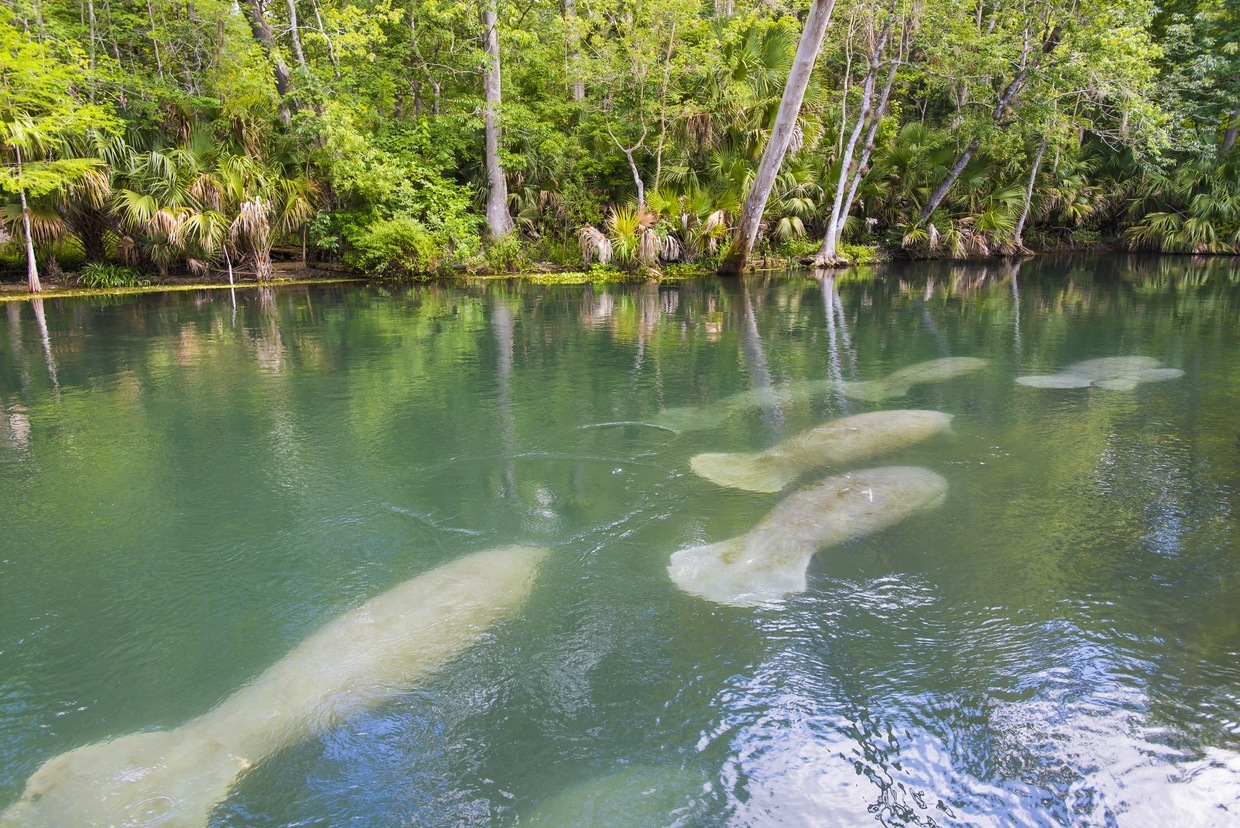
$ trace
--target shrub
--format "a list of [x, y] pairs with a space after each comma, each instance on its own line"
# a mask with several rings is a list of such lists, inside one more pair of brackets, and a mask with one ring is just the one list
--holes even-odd
[[350, 249], [344, 256], [345, 262], [372, 276], [395, 278], [425, 275], [434, 270], [442, 258], [442, 253], [431, 233], [417, 220], [406, 216], [398, 216], [362, 225], [349, 234]]
[[76, 280], [85, 287], [98, 289], [145, 286], [150, 284], [149, 279], [142, 278], [142, 274], [134, 268], [117, 264], [92, 263], [84, 264]]

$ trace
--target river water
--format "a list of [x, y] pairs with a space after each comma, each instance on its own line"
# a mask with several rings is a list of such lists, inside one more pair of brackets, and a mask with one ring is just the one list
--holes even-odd
[[[176, 728], [235, 693], [331, 619], [394, 586], [475, 551], [517, 543], [551, 548], [527, 602], [434, 676], [249, 768], [210, 817], [211, 825], [1229, 825], [1240, 819], [1240, 264], [1189, 258], [1043, 258], [1015, 265], [892, 264], [869, 280], [796, 273], [633, 286], [305, 286], [263, 291], [213, 291], [4, 304], [0, 317], [0, 810], [20, 797], [26, 780], [46, 761], [73, 748], [140, 731]], [[955, 415], [950, 432], [859, 464], [926, 466], [947, 480], [946, 502], [890, 528], [817, 553], [803, 591], [755, 608], [720, 604], [680, 591], [666, 570], [672, 552], [748, 533], [785, 495], [725, 489], [692, 473], [689, 459], [700, 452], [757, 451], [833, 418], [886, 408], [932, 409]], [[1126, 389], [1025, 387], [1014, 379], [1108, 356], [1148, 356], [1185, 375]], [[981, 357], [986, 368], [879, 401], [848, 396], [847, 385], [941, 357]]]

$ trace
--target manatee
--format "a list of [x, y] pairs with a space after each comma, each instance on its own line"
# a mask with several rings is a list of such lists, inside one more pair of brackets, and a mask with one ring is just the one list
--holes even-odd
[[663, 828], [667, 826], [708, 824], [711, 779], [702, 769], [668, 766], [634, 766], [576, 785], [538, 805], [520, 824], [550, 828], [582, 828], [620, 826], [631, 828]]
[[412, 579], [329, 622], [252, 682], [208, 712], [173, 730], [135, 733], [68, 751], [45, 762], [28, 780], [22, 797], [0, 815], [1, 826], [206, 826], [211, 813], [242, 774], [282, 749], [342, 723], [346, 718], [390, 700], [431, 676], [501, 621], [514, 615], [532, 590], [535, 572], [548, 554], [546, 549], [514, 546], [475, 553]]
[[880, 467], [837, 475], [800, 489], [782, 501], [747, 534], [720, 542], [674, 552], [668, 570], [674, 582], [684, 591], [718, 603], [739, 606], [755, 606], [773, 602], [788, 593], [805, 591], [809, 560], [819, 550], [893, 526], [924, 509], [938, 505], [946, 495], [948, 481], [932, 471], [917, 467]]
[[763, 452], [757, 453], [709, 453], [696, 455], [689, 461], [694, 472], [722, 486], [761, 492], [778, 492], [807, 472], [869, 459], [887, 451], [893, 451], [926, 439], [950, 426], [952, 415], [936, 411], [918, 410], [890, 410], [859, 414], [834, 420], [790, 438]]
[[678, 432], [693, 431], [717, 427], [732, 415], [759, 408], [789, 405], [826, 392], [835, 385], [830, 379], [792, 383], [779, 386], [751, 390], [732, 395], [711, 405], [676, 407], [665, 409], [655, 418], [654, 424], [670, 428]]
[[915, 364], [896, 371], [881, 379], [859, 382], [844, 382], [842, 389], [845, 396], [871, 402], [881, 401], [893, 397], [905, 396], [912, 386], [942, 382], [982, 370], [988, 363], [985, 359], [971, 357], [947, 357]]
[[741, 392], [707, 406], [685, 406], [665, 409], [654, 419], [653, 424], [667, 427], [679, 432], [699, 430], [720, 426], [730, 415], [766, 406], [788, 405], [826, 393], [839, 385], [846, 396], [872, 402], [905, 395], [912, 386], [941, 382], [978, 371], [989, 365], [986, 360], [969, 357], [952, 357], [932, 360], [901, 369], [881, 379], [863, 382], [846, 382], [840, 385], [831, 379], [812, 380]]
[[1158, 367], [1162, 364], [1154, 358], [1138, 356], [1110, 357], [1087, 360], [1067, 366], [1055, 374], [1022, 376], [1016, 379], [1017, 383], [1026, 386], [1044, 388], [1081, 388], [1091, 386], [1107, 390], [1126, 391], [1134, 390], [1140, 383], [1164, 381], [1178, 378], [1184, 375], [1183, 370]]

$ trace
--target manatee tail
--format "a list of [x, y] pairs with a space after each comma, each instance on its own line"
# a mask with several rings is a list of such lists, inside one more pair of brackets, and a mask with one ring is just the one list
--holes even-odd
[[672, 555], [668, 571], [672, 579], [681, 590], [716, 603], [737, 606], [758, 606], [776, 601], [788, 593], [805, 591], [809, 555], [800, 550], [787, 550], [790, 554], [781, 554], [780, 550], [754, 546], [747, 534], [721, 542], [680, 550]]
[[207, 826], [212, 810], [226, 798], [232, 785], [249, 766], [244, 760], [232, 754], [225, 746], [195, 729], [192, 723], [176, 730], [138, 733], [68, 751], [49, 760], [32, 775], [21, 798], [0, 815], [0, 826], [145, 825]]
[[846, 382], [842, 384], [842, 391], [846, 397], [869, 402], [879, 402], [892, 397], [905, 396], [909, 390], [909, 386], [893, 386], [882, 380], [872, 380], [859, 382]]
[[707, 453], [694, 456], [689, 462], [695, 473], [721, 486], [757, 492], [778, 492], [794, 480], [796, 476], [778, 468], [762, 453]]

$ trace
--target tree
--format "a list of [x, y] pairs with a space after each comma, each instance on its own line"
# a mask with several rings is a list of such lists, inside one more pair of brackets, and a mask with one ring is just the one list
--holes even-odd
[[734, 231], [730, 248], [720, 266], [721, 273], [736, 274], [744, 269], [755, 242], [766, 203], [785, 155], [792, 140], [802, 101], [821, 48], [826, 28], [829, 23], [835, 0], [813, 0], [781, 100], [778, 114]]
[[498, 0], [483, 0], [482, 19], [484, 47], [486, 56], [483, 68], [485, 149], [486, 174], [488, 187], [486, 207], [486, 216], [489, 233], [492, 239], [499, 239], [509, 234], [514, 226], [508, 207], [508, 193], [505, 175], [499, 159], [500, 139], [500, 126], [498, 121], [502, 104], [501, 83], [501, 59], [497, 23]]
[[56, 44], [58, 48], [37, 42], [15, 27], [12, 12], [0, 8], [0, 152], [4, 160], [4, 173], [0, 177], [0, 191], [16, 195], [20, 206], [20, 224], [27, 260], [27, 280], [30, 292], [41, 292], [35, 253], [29, 199], [40, 197], [71, 185], [100, 164], [97, 159], [62, 157], [66, 139], [93, 129], [111, 128], [113, 121], [107, 110], [79, 98], [88, 67], [86, 57], [70, 44]]

